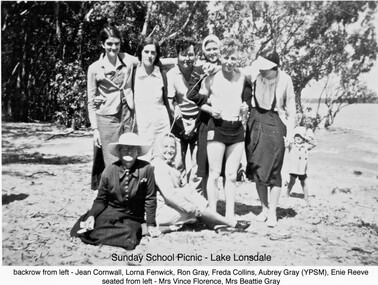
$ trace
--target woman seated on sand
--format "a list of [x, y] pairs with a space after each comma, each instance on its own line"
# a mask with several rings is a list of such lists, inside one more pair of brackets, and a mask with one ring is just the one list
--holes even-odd
[[160, 230], [163, 232], [167, 232], [179, 227], [185, 223], [194, 223], [198, 217], [207, 225], [217, 231], [225, 231], [229, 232], [242, 231], [249, 227], [250, 223], [243, 221], [235, 221], [224, 217], [209, 207], [207, 200], [188, 185], [184, 186], [181, 180], [181, 174], [176, 168], [174, 163], [177, 153], [177, 139], [171, 134], [166, 134], [156, 139], [152, 152], [152, 159], [151, 163], [155, 168], [155, 177], [157, 188], [157, 203], [156, 220]]
[[139, 159], [136, 157], [146, 154], [149, 149], [148, 144], [137, 135], [133, 133], [126, 133], [121, 135], [117, 143], [110, 143], [108, 146], [109, 152], [120, 159], [118, 161], [106, 167], [101, 177], [97, 198], [95, 200], [91, 209], [78, 220], [71, 231], [71, 236], [79, 237], [84, 243], [99, 245], [101, 244], [121, 247], [129, 250], [134, 249], [141, 239], [142, 233], [141, 223], [145, 222], [145, 214], [148, 233], [153, 237], [161, 234], [156, 227], [155, 217], [156, 209], [156, 196], [153, 167], [147, 162]]

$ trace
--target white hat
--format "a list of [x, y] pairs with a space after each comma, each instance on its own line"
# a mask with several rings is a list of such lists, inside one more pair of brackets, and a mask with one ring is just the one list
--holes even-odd
[[277, 66], [277, 64], [261, 56], [260, 56], [251, 64], [254, 65], [256, 69], [261, 70], [269, 70]]
[[119, 146], [139, 146], [140, 148], [140, 152], [139, 156], [143, 156], [144, 155], [149, 151], [150, 147], [149, 143], [143, 138], [135, 133], [129, 132], [130, 133], [126, 133], [122, 134], [119, 138], [119, 141], [115, 143], [109, 143], [108, 148], [110, 153], [117, 157], [119, 156]]
[[211, 35], [206, 36], [204, 40], [202, 42], [202, 50], [204, 53], [207, 44], [210, 42], [212, 42], [216, 43], [219, 48], [220, 46], [220, 41], [218, 37], [214, 35], [211, 34]]
[[306, 139], [306, 128], [302, 126], [299, 126], [295, 128], [294, 131], [294, 136], [299, 135], [304, 139]]

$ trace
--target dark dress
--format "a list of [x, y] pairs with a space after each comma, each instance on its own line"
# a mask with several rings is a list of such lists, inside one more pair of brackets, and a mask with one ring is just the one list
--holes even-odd
[[[98, 191], [98, 195], [93, 204], [92, 208], [77, 221], [71, 231], [71, 236], [78, 237], [85, 243], [96, 245], [102, 244], [121, 247], [130, 250], [135, 248], [141, 239], [142, 234], [141, 225], [145, 220], [145, 213], [147, 226], [155, 226], [156, 201], [155, 182], [153, 168], [148, 162], [137, 160], [134, 165], [129, 171], [119, 161], [105, 168], [102, 175]], [[93, 230], [82, 234], [77, 233], [80, 228], [80, 222], [84, 221], [90, 216], [95, 216], [95, 225]]]
[[[284, 157], [285, 149], [283, 136], [286, 136], [286, 127], [275, 110], [276, 102], [276, 96], [275, 96], [270, 110], [266, 110], [259, 107], [258, 103], [255, 96], [252, 96], [256, 107], [250, 106], [250, 116], [247, 125], [245, 146], [246, 146], [247, 165], [246, 174], [248, 178], [257, 183], [270, 187], [274, 186], [281, 187], [282, 183], [281, 171]], [[253, 89], [252, 95], [254, 93], [255, 87]], [[247, 100], [247, 102], [251, 102], [251, 100]]]

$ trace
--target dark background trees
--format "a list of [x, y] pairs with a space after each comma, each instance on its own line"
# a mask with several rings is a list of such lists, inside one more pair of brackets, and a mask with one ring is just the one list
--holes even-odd
[[326, 104], [330, 114], [325, 120], [331, 123], [334, 119], [337, 104], [342, 102], [341, 106], [365, 100], [367, 96], [373, 97], [377, 95], [360, 82], [360, 76], [371, 70], [378, 51], [376, 32], [373, 23], [378, 3], [369, 1], [293, 2], [221, 1], [217, 2], [193, 1], [174, 1], [79, 2], [65, 1], [11, 2], [1, 1], [2, 24], [2, 120], [19, 121], [54, 121], [64, 126], [80, 127], [88, 124], [86, 113], [86, 71], [89, 64], [97, 59], [101, 51], [97, 36], [104, 23], [115, 22], [123, 34], [123, 50], [134, 55], [140, 35], [151, 35], [157, 38], [162, 46], [163, 56], [176, 56], [173, 41], [181, 35], [194, 37], [198, 42], [210, 32], [220, 37], [231, 36], [238, 38], [243, 46], [242, 65], [248, 65], [265, 48], [275, 48], [282, 57], [282, 68], [292, 76], [298, 105], [298, 111], [302, 111], [302, 90], [313, 80], [323, 80], [332, 76], [336, 81], [337, 91], [329, 91], [333, 95], [318, 101]]

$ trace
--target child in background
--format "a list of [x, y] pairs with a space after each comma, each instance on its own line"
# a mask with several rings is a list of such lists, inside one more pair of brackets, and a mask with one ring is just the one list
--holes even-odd
[[285, 145], [288, 149], [288, 164], [290, 179], [287, 189], [287, 196], [290, 197], [290, 193], [294, 185], [297, 177], [299, 178], [302, 188], [304, 195], [305, 201], [308, 202], [308, 189], [306, 181], [307, 179], [307, 171], [308, 155], [308, 151], [312, 149], [316, 146], [313, 138], [307, 138], [306, 131], [306, 127], [297, 127], [294, 132], [294, 141], [290, 142], [285, 138]]

